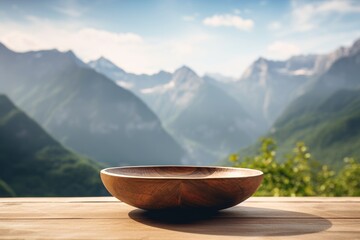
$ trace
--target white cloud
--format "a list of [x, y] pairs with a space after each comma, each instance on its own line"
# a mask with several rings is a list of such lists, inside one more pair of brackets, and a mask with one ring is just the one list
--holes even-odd
[[95, 43], [102, 43], [102, 45], [113, 43], [118, 44], [135, 44], [142, 43], [143, 41], [142, 37], [134, 33], [128, 32], [130, 33], [117, 33], [91, 28], [82, 28], [77, 32], [76, 37], [80, 39], [88, 39], [88, 41], [92, 41]]
[[352, 1], [344, 0], [333, 0], [331, 1], [324, 2], [322, 3], [317, 5], [317, 11], [320, 12], [345, 12], [343, 13], [350, 12], [360, 12], [360, 7], [359, 3], [356, 3]]
[[[315, 28], [319, 25], [319, 22], [326, 22], [329, 18], [331, 13], [345, 14], [346, 13], [360, 13], [360, 1], [340, 0], [332, 0], [330, 1], [325, 1], [302, 4], [297, 1], [293, 1], [292, 6], [293, 10], [292, 11], [293, 26], [295, 31], [299, 31], [302, 32], [311, 30]], [[335, 16], [331, 16], [332, 19]]]
[[282, 28], [282, 24], [281, 23], [277, 21], [275, 21], [271, 22], [268, 26], [268, 29], [272, 31], [278, 30]]
[[0, 23], [0, 41], [15, 51], [23, 51], [47, 49], [51, 49], [55, 48], [61, 51], [73, 50], [79, 57], [85, 61], [93, 60], [101, 56], [104, 56], [127, 71], [137, 73], [155, 73], [161, 69], [171, 71], [184, 64], [189, 64], [195, 56], [199, 56], [204, 49], [202, 47], [209, 39], [208, 35], [199, 33], [172, 39], [153, 39], [149, 40], [144, 38], [138, 34], [130, 32], [112, 32], [94, 28], [85, 27], [80, 24], [73, 21], [69, 22], [56, 22], [37, 18], [32, 16], [28, 16], [28, 23], [25, 25], [12, 22], [4, 22]]
[[84, 49], [88, 46], [89, 58], [92, 52], [92, 48], [100, 49], [105, 46], [108, 48], [122, 45], [126, 46], [142, 44], [143, 40], [140, 36], [134, 33], [114, 33], [92, 28], [82, 28], [77, 30], [65, 29], [52, 29], [52, 30], [44, 28], [37, 31], [27, 30], [14, 30], [0, 35], [1, 41], [2, 41], [18, 51], [25, 51], [31, 49], [58, 48], [62, 50], [67, 50], [72, 48], [77, 49]]
[[225, 26], [226, 27], [234, 27], [240, 30], [250, 30], [253, 28], [254, 24], [253, 20], [249, 19], [244, 19], [239, 16], [228, 14], [224, 14], [226, 15], [214, 15], [210, 17], [208, 17], [203, 20], [203, 24], [208, 26], [217, 27]]
[[267, 51], [266, 55], [268, 58], [275, 59], [285, 59], [290, 57], [291, 56], [299, 54], [301, 52], [300, 48], [296, 45], [292, 43], [280, 41], [275, 41], [277, 42], [274, 42], [267, 47]]

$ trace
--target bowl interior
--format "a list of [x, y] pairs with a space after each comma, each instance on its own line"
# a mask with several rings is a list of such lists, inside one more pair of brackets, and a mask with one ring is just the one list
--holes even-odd
[[170, 178], [179, 179], [197, 179], [220, 178], [238, 178], [262, 175], [262, 172], [258, 170], [242, 168], [213, 167], [182, 166], [140, 166], [138, 167], [123, 167], [109, 168], [102, 170], [103, 173], [109, 175], [126, 177], [145, 178], [151, 178], [172, 179]]

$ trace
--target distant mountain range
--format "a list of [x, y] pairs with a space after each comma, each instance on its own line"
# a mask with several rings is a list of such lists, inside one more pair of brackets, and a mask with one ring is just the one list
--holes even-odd
[[[284, 61], [276, 61], [260, 58], [251, 64], [240, 78], [236, 80], [212, 73], [201, 77], [188, 67], [184, 66], [171, 73], [162, 71], [152, 75], [129, 73], [103, 57], [85, 64], [70, 51], [65, 53], [53, 50], [16, 53], [0, 44], [0, 92], [5, 93], [51, 134], [64, 145], [80, 153], [102, 162], [113, 165], [166, 164], [212, 164], [230, 153], [242, 148], [255, 149], [253, 144], [259, 136], [265, 135], [274, 137], [283, 147], [280, 152], [290, 147], [295, 141], [303, 140], [314, 146], [315, 157], [327, 156], [327, 162], [334, 163], [347, 154], [358, 154], [349, 147], [342, 147], [333, 139], [326, 145], [317, 145], [329, 138], [326, 132], [333, 133], [330, 126], [338, 119], [340, 126], [346, 123], [339, 120], [351, 117], [356, 108], [356, 96], [344, 102], [333, 100], [337, 97], [355, 96], [358, 88], [358, 55], [360, 47], [360, 39], [350, 47], [342, 47], [328, 54], [294, 56]], [[331, 144], [345, 150], [337, 154], [326, 155]], [[332, 107], [327, 105], [337, 102], [344, 111], [323, 112]], [[352, 140], [356, 131], [347, 132]]]
[[288, 106], [284, 112], [275, 123], [272, 132], [273, 136], [285, 145], [292, 144], [296, 141], [301, 139], [312, 146], [315, 156], [325, 162], [333, 164], [338, 164], [341, 159], [345, 157], [360, 157], [360, 59], [360, 47], [358, 51], [354, 51], [347, 55], [336, 60], [325, 73], [321, 75], [307, 86], [305, 93], [297, 98]]
[[333, 63], [339, 59], [350, 55], [356, 52], [360, 49], [360, 39], [350, 47], [342, 47], [328, 54], [316, 55], [304, 55], [294, 56], [284, 61], [276, 61], [260, 58], [248, 67], [240, 78], [236, 81], [223, 82], [223, 77], [214, 82], [219, 87], [223, 88], [226, 92], [238, 100], [249, 114], [259, 121], [257, 124], [264, 133], [274, 124], [277, 119], [283, 112], [290, 102], [300, 95], [307, 91], [306, 88], [321, 75], [325, 73], [330, 68]]
[[[360, 153], [360, 65], [360, 39], [348, 48], [341, 48], [333, 53], [328, 55], [330, 60], [324, 61], [324, 55], [319, 58], [326, 63], [320, 66], [324, 66], [331, 62], [333, 63], [323, 72], [324, 68], [305, 84], [299, 88], [295, 96], [294, 100], [289, 103], [286, 108], [274, 124], [268, 135], [276, 139], [280, 147], [278, 152], [283, 153], [289, 151], [294, 144], [298, 141], [303, 141], [311, 147], [311, 151], [317, 159], [324, 163], [328, 163], [334, 166], [341, 166], [341, 160], [345, 157], [354, 157], [359, 158]], [[256, 144], [242, 151], [243, 155], [255, 152]]]
[[39, 125], [20, 110], [4, 95], [0, 95], [0, 197], [11, 196], [83, 196], [106, 195], [106, 191], [99, 178], [99, 171], [102, 166], [96, 162], [80, 156], [66, 149], [43, 130]]
[[36, 51], [21, 53], [14, 52], [0, 44], [0, 92], [7, 94], [12, 100], [45, 128], [49, 133], [66, 146], [80, 153], [107, 164], [112, 165], [172, 164], [180, 164], [185, 156], [184, 150], [163, 128], [159, 119], [142, 101], [131, 92], [117, 85], [105, 76], [95, 71], [76, 57], [71, 51], [63, 53], [56, 50]]
[[151, 75], [145, 74], [141, 74], [139, 75], [125, 72], [124, 70], [117, 66], [109, 60], [101, 56], [99, 59], [89, 62], [88, 64], [90, 67], [103, 74], [114, 81], [117, 84], [122, 87], [132, 91], [132, 92], [137, 93], [142, 89], [149, 88], [169, 82], [173, 74], [163, 71], [161, 71], [156, 74]]
[[239, 80], [234, 82], [222, 83], [222, 88], [229, 94], [240, 102], [247, 112], [249, 112], [253, 118], [257, 120], [257, 125], [262, 133], [266, 132], [286, 106], [288, 102], [292, 100], [297, 89], [308, 81], [310, 76], [306, 74], [296, 74], [301, 70], [305, 72], [304, 68], [307, 64], [305, 60], [304, 62], [299, 61], [295, 64], [289, 64], [289, 62], [295, 62], [295, 60], [291, 59], [287, 61], [275, 61], [259, 58], [247, 69]]
[[[260, 133], [253, 119], [234, 98], [230, 96], [220, 88], [198, 76], [193, 70], [185, 66], [178, 69], [173, 74], [161, 72], [154, 75], [143, 75], [135, 77], [134, 74], [128, 74], [109, 61], [103, 58], [89, 63], [90, 66], [94, 67], [97, 71], [110, 77], [116, 82], [126, 82], [130, 89], [146, 102], [160, 118], [169, 132], [178, 140], [187, 151], [191, 158], [198, 164], [209, 164], [213, 163], [229, 152], [235, 151], [240, 147], [245, 146], [255, 140]], [[148, 82], [147, 86], [142, 82]]]
[[[194, 158], [206, 158], [201, 162], [209, 164], [215, 161], [225, 154], [246, 145], [255, 139], [253, 136], [257, 133], [256, 126], [251, 118], [236, 100], [229, 96], [225, 92], [196, 75], [197, 74], [187, 67], [182, 67], [174, 72], [173, 76], [170, 82], [166, 84], [142, 90], [143, 98], [154, 110], [164, 122], [168, 130], [180, 139], [182, 144], [192, 153], [195, 154]], [[208, 156], [199, 154], [207, 152]]]
[[[322, 76], [334, 75], [334, 90], [353, 87], [336, 76], [337, 70], [331, 70], [333, 66], [338, 60], [354, 55], [360, 48], [360, 39], [350, 47], [342, 47], [328, 54], [318, 55], [304, 55], [294, 56], [284, 61], [277, 61], [260, 58], [250, 65], [238, 80], [227, 78], [219, 74], [210, 74], [200, 77], [188, 67], [183, 67], [172, 73], [162, 72], [152, 75], [137, 75], [128, 73], [109, 61], [103, 58], [88, 63], [97, 71], [106, 75], [120, 85], [126, 86], [150, 106], [159, 117], [166, 128], [182, 145], [198, 163], [211, 163], [237, 149], [252, 144], [257, 137], [264, 135], [271, 129], [281, 132], [282, 120], [291, 112], [302, 114], [301, 110], [293, 106], [297, 101], [302, 102], [301, 97], [308, 98], [305, 94], [309, 92]], [[327, 90], [321, 89], [325, 86], [319, 86], [316, 96], [322, 95]], [[295, 141], [279, 140], [286, 142], [288, 146]], [[299, 140], [307, 140], [303, 139], [293, 138]], [[330, 92], [326, 95], [330, 97]], [[293, 134], [289, 130], [288, 134]]]

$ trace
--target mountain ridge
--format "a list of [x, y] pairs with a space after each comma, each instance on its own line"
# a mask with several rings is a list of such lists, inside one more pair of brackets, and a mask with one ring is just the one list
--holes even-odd
[[[99, 161], [114, 165], [155, 164], [180, 164], [185, 154], [183, 150], [173, 138], [166, 132], [157, 116], [137, 97], [131, 92], [120, 87], [103, 75], [88, 67], [82, 67], [70, 56], [73, 54], [50, 51], [41, 51], [41, 57], [35, 57], [40, 52], [32, 52], [18, 53], [10, 51], [7, 57], [0, 53], [0, 69], [3, 74], [0, 78], [0, 91], [7, 94], [22, 108], [56, 138], [64, 144], [78, 152], [91, 157]], [[150, 140], [157, 138], [157, 142]], [[137, 148], [143, 149], [138, 152]]]
[[83, 196], [106, 195], [106, 191], [98, 176], [98, 172], [103, 166], [89, 159], [77, 155], [66, 149], [41, 128], [37, 123], [27, 116], [24, 112], [19, 109], [4, 95], [0, 93], [0, 183], [0, 196]]
[[145, 74], [139, 74], [139, 75], [127, 72], [118, 66], [108, 59], [104, 57], [101, 57], [97, 59], [89, 62], [88, 63], [89, 66], [94, 69], [98, 72], [103, 74], [120, 86], [130, 90], [139, 97], [142, 95], [138, 93], [141, 89], [154, 87], [158, 85], [167, 83], [171, 79], [172, 74], [162, 70], [157, 73], [151, 75]]
[[[287, 107], [274, 124], [272, 128], [266, 135], [276, 140], [279, 144], [278, 152], [280, 156], [285, 153], [290, 151], [293, 146], [299, 141], [303, 141], [310, 147], [310, 151], [316, 159], [325, 164], [329, 164], [337, 168], [342, 165], [342, 159], [346, 157], [351, 157], [358, 158], [360, 155], [360, 140], [360, 131], [360, 82], [358, 76], [360, 76], [360, 50], [359, 52], [337, 59], [326, 72], [320, 75], [309, 84], [303, 94], [296, 97]], [[242, 155], [253, 154], [258, 145], [256, 144], [240, 151]]]
[[[138, 89], [137, 93], [154, 111], [159, 116], [166, 128], [187, 150], [194, 159], [209, 159], [200, 161], [202, 164], [214, 162], [220, 157], [228, 151], [236, 150], [240, 146], [245, 145], [253, 139], [253, 133], [250, 129], [256, 130], [252, 123], [252, 119], [232, 97], [227, 95], [225, 92], [196, 74], [190, 67], [184, 65], [175, 70], [171, 75], [171, 78], [166, 83], [147, 88]], [[231, 138], [235, 142], [230, 142]], [[223, 116], [218, 117], [219, 114]]]

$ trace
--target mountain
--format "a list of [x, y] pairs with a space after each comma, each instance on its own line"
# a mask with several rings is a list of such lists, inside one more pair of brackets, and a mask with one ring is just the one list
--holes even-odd
[[213, 77], [217, 80], [216, 85], [238, 100], [249, 114], [251, 114], [264, 133], [273, 125], [275, 121], [283, 112], [290, 102], [306, 92], [322, 74], [328, 71], [334, 62], [341, 58], [352, 55], [360, 50], [360, 39], [353, 43], [351, 47], [341, 47], [331, 53], [318, 55], [302, 55], [294, 56], [284, 61], [275, 61], [262, 58], [258, 59], [246, 69], [241, 78], [234, 82], [224, 82], [222, 78]]
[[[280, 155], [289, 152], [296, 142], [303, 141], [311, 147], [310, 151], [322, 162], [337, 166], [341, 164], [342, 158], [350, 156], [358, 157], [358, 133], [357, 118], [359, 109], [357, 96], [360, 86], [359, 77], [359, 70], [360, 39], [354, 42], [350, 47], [341, 47], [329, 54], [317, 55], [295, 56], [285, 61], [273, 62], [270, 68], [275, 69], [283, 69], [282, 72], [295, 73], [307, 76], [302, 83], [293, 90], [290, 98], [282, 104], [282, 111], [264, 135], [274, 138], [279, 143], [278, 154]], [[261, 81], [262, 76], [268, 76], [270, 64], [265, 64], [262, 69], [266, 69], [262, 75], [259, 66], [257, 71], [253, 71], [257, 67], [253, 66], [244, 74], [245, 79], [252, 75], [254, 81]], [[255, 154], [260, 144], [256, 143], [240, 150], [240, 155], [246, 156]], [[280, 96], [286, 91], [280, 91], [273, 96]], [[264, 58], [262, 62], [269, 62]], [[254, 101], [260, 98], [255, 96]], [[231, 89], [236, 89], [233, 85]]]
[[217, 81], [200, 78], [193, 70], [188, 67], [184, 66], [180, 68], [173, 73], [169, 73], [161, 71], [157, 74], [151, 75], [139, 75], [127, 73], [110, 61], [104, 58], [99, 59], [88, 64], [97, 71], [106, 75], [118, 84], [126, 86], [148, 104], [159, 117], [166, 128], [172, 135], [187, 151], [190, 155], [190, 158], [200, 164], [208, 164], [216, 161], [229, 151], [233, 151], [252, 142], [259, 132], [255, 126], [254, 121], [244, 110], [236, 100], [213, 84]]
[[237, 101], [228, 95], [222, 90], [201, 78], [192, 70], [185, 65], [174, 72], [171, 81], [165, 84], [141, 90], [144, 99], [163, 121], [166, 127], [183, 145], [192, 155], [193, 158], [198, 159], [203, 164], [208, 164], [213, 163], [229, 152], [233, 151], [252, 142], [258, 132], [253, 120], [240, 105]]
[[344, 57], [353, 55], [357, 53], [360, 49], [360, 39], [358, 39], [349, 47], [341, 47], [330, 53], [321, 55], [318, 55], [314, 66], [314, 70], [313, 71], [319, 75], [325, 73], [332, 65], [335, 62], [339, 59]]
[[[276, 140], [279, 144], [278, 152], [281, 154], [289, 152], [296, 142], [303, 141], [312, 148], [310, 150], [314, 157], [323, 163], [327, 163], [337, 167], [342, 164], [341, 160], [345, 157], [353, 157], [358, 158], [360, 155], [360, 97], [360, 48], [358, 52], [351, 50], [347, 56], [340, 58], [333, 63], [327, 71], [310, 82], [305, 89], [305, 92], [292, 101], [275, 123], [268, 135]], [[243, 155], [254, 153], [256, 146], [252, 146], [242, 151]]]
[[90, 68], [79, 60], [72, 52], [63, 53], [56, 50], [36, 51], [21, 53], [14, 52], [3, 46], [0, 49], [0, 91], [7, 94], [10, 98], [40, 124], [53, 136], [66, 146], [78, 152], [101, 162], [113, 165], [180, 164], [185, 153], [175, 140], [166, 132], [157, 116], [137, 97], [131, 92], [120, 87], [103, 75]]
[[88, 65], [100, 73], [102, 73], [107, 76], [111, 79], [121, 79], [126, 78], [126, 74], [128, 74], [122, 69], [117, 66], [109, 60], [103, 57], [100, 57], [99, 59], [92, 61], [88, 62]]
[[87, 64], [98, 72], [103, 74], [114, 81], [120, 86], [133, 91], [136, 95], [142, 88], [148, 88], [163, 84], [164, 84], [170, 81], [172, 75], [168, 72], [162, 71], [152, 75], [144, 74], [139, 75], [125, 72], [124, 70], [120, 68], [112, 62], [104, 57], [100, 57], [98, 60], [91, 61]]
[[216, 83], [216, 86], [222, 89], [238, 101], [242, 106], [255, 120], [259, 130], [262, 134], [266, 132], [285, 108], [289, 102], [293, 99], [296, 92], [300, 87], [308, 82], [311, 77], [307, 66], [312, 65], [307, 62], [314, 62], [313, 56], [298, 56], [285, 61], [274, 61], [263, 58], [258, 59], [246, 69], [241, 78], [236, 81], [224, 83]]
[[0, 196], [82, 196], [107, 195], [99, 177], [99, 171], [102, 166], [84, 157], [77, 155], [66, 149], [49, 135], [34, 121], [23, 112], [16, 107], [5, 95], [0, 95]]
[[192, 100], [203, 83], [203, 79], [199, 77], [188, 67], [184, 66], [174, 72], [171, 79], [168, 83], [149, 88], [145, 88], [140, 91], [143, 96], [143, 98], [148, 104], [158, 115], [163, 121], [166, 124], [170, 122], [178, 116], [181, 111], [188, 107]]
[[360, 154], [360, 89], [355, 90], [343, 89], [337, 91], [317, 104], [314, 108], [308, 109], [299, 116], [295, 118], [291, 118], [286, 121], [278, 122], [275, 126], [274, 131], [270, 136], [277, 140], [282, 145], [278, 152], [284, 152], [289, 151], [294, 144], [299, 141], [303, 141], [312, 148], [310, 150], [313, 155], [323, 163], [327, 163], [333, 166], [340, 166], [344, 157], [353, 157], [358, 158]]
[[358, 40], [352, 47], [348, 49], [349, 54], [347, 56], [340, 58], [332, 64], [330, 68], [325, 73], [314, 79], [305, 86], [300, 96], [292, 102], [289, 105], [284, 113], [279, 118], [275, 124], [275, 128], [280, 126], [289, 120], [294, 119], [302, 115], [302, 114], [317, 108], [320, 103], [337, 91], [343, 89], [356, 89], [360, 87], [359, 75], [360, 55], [360, 47], [357, 47]]

